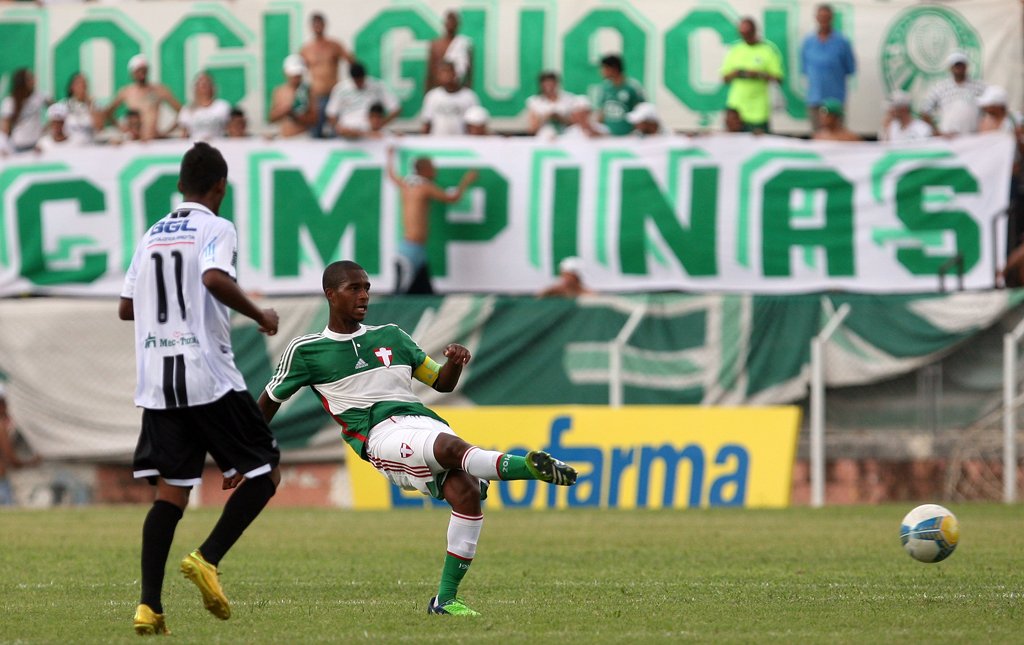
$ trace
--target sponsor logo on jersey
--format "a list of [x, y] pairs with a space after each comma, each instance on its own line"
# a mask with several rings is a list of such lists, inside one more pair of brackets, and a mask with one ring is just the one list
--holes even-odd
[[354, 369], [360, 369], [368, 367], [368, 364], [360, 357], [356, 363], [355, 364]]
[[391, 349], [386, 347], [379, 347], [374, 353], [382, 363], [385, 367], [389, 367], [392, 361], [391, 360], [393, 353]]
[[178, 220], [162, 220], [156, 223], [150, 230], [150, 234], [171, 233], [175, 233], [181, 231], [185, 231], [196, 232], [197, 230], [192, 224], [191, 220], [184, 219]]
[[400, 447], [399, 455], [403, 458], [407, 458], [413, 455], [413, 449], [406, 443], [402, 443]]

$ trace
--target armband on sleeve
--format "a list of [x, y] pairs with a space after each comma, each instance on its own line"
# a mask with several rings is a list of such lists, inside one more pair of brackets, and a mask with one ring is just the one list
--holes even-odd
[[433, 386], [438, 377], [441, 366], [427, 355], [421, 365], [415, 369], [413, 376], [415, 379], [429, 386]]

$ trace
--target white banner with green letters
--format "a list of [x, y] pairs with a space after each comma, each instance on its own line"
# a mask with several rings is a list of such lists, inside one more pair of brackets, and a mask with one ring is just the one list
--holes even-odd
[[[551, 282], [562, 257], [581, 256], [587, 284], [600, 291], [713, 290], [785, 293], [838, 289], [869, 292], [935, 291], [939, 274], [961, 259], [966, 288], [992, 285], [998, 213], [1006, 208], [1013, 141], [1006, 135], [990, 134], [897, 147], [874, 144], [825, 144], [777, 137], [729, 136], [544, 144], [528, 139], [441, 139], [410, 137], [397, 140], [400, 171], [407, 171], [416, 155], [430, 155], [439, 167], [438, 182], [453, 186], [468, 169], [478, 170], [480, 178], [459, 204], [432, 209], [428, 253], [437, 288], [445, 292], [533, 293]], [[389, 291], [394, 279], [393, 259], [400, 232], [400, 199], [384, 168], [385, 144], [248, 141], [219, 144], [229, 164], [230, 192], [220, 212], [235, 222], [239, 235], [238, 274], [244, 287], [270, 294], [317, 293], [323, 266], [336, 259], [353, 258], [366, 268], [379, 292]], [[175, 206], [178, 167], [186, 142], [163, 142], [158, 144], [75, 150], [71, 156], [31, 155], [9, 158], [0, 169], [0, 296], [30, 293], [116, 295], [140, 234]]]

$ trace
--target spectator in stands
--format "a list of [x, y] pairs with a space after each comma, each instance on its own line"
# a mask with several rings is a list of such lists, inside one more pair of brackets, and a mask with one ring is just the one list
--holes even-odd
[[472, 87], [472, 63], [473, 45], [471, 40], [466, 36], [458, 33], [460, 22], [459, 12], [450, 10], [445, 13], [444, 20], [445, 33], [430, 43], [427, 68], [427, 77], [425, 81], [424, 91], [428, 93], [434, 88], [445, 84], [438, 74], [441, 62], [450, 62], [453, 66], [456, 82], [459, 86]]
[[49, 103], [48, 99], [36, 90], [36, 82], [34, 73], [26, 68], [21, 68], [12, 73], [11, 94], [0, 101], [0, 129], [7, 138], [10, 151], [17, 153], [29, 151], [34, 149], [44, 130], [43, 113]]
[[273, 90], [269, 119], [270, 123], [280, 123], [279, 134], [283, 137], [293, 137], [305, 134], [316, 121], [316, 111], [310, 100], [309, 86], [304, 80], [306, 68], [303, 58], [296, 53], [285, 58], [283, 68], [286, 78], [284, 82]]
[[723, 81], [729, 85], [726, 106], [737, 111], [743, 124], [743, 131], [758, 133], [770, 132], [769, 120], [771, 112], [770, 87], [771, 82], [781, 82], [783, 77], [781, 57], [774, 45], [760, 40], [757, 33], [757, 28], [752, 18], [746, 17], [739, 21], [738, 30], [742, 40], [731, 46], [727, 53], [721, 69]]
[[1014, 136], [1020, 141], [1022, 125], [1022, 119], [1021, 115], [1010, 112], [1007, 107], [1008, 97], [1006, 90], [999, 86], [989, 85], [977, 100], [977, 104], [982, 113], [979, 125], [978, 132], [998, 131], [1005, 132]]
[[472, 89], [460, 85], [456, 75], [454, 64], [449, 61], [442, 61], [437, 71], [437, 77], [441, 85], [430, 90], [424, 98], [421, 110], [421, 118], [423, 122], [423, 133], [441, 136], [461, 135], [466, 132], [465, 113], [470, 107], [479, 105], [478, 97]]
[[559, 280], [553, 285], [548, 287], [539, 293], [538, 298], [553, 297], [574, 298], [595, 293], [584, 285], [582, 274], [583, 264], [579, 257], [566, 257], [559, 264]]
[[656, 108], [652, 103], [646, 102], [642, 102], [635, 106], [633, 110], [627, 114], [627, 121], [632, 125], [634, 135], [640, 137], [671, 136], [671, 132], [663, 126], [660, 119]]
[[539, 93], [528, 98], [526, 104], [528, 112], [528, 133], [549, 140], [562, 133], [565, 128], [571, 123], [571, 114], [575, 96], [562, 90], [560, 86], [560, 79], [557, 73], [552, 71], [546, 71], [541, 73], [538, 80], [539, 88]]
[[847, 77], [855, 73], [856, 69], [855, 57], [850, 43], [844, 36], [833, 29], [834, 16], [832, 7], [827, 4], [820, 4], [816, 10], [817, 32], [807, 36], [802, 44], [800, 56], [800, 70], [807, 78], [807, 93], [806, 100], [808, 116], [812, 127], [812, 132], [818, 130], [820, 107], [825, 100], [835, 100], [845, 105], [847, 90]]
[[66, 121], [68, 113], [67, 105], [63, 102], [58, 102], [49, 106], [47, 110], [47, 133], [42, 136], [36, 144], [36, 148], [42, 152], [48, 152], [58, 148], [73, 145], [66, 133]]
[[6, 385], [0, 381], [0, 506], [8, 506], [14, 504], [14, 496], [8, 476], [8, 469], [12, 469], [38, 465], [41, 460], [37, 454], [27, 459], [21, 457], [15, 448], [13, 437], [15, 433], [15, 428], [13, 420], [10, 414], [6, 394]]
[[626, 115], [638, 104], [646, 100], [640, 83], [625, 76], [623, 60], [619, 55], [608, 55], [601, 59], [601, 73], [604, 79], [600, 87], [598, 102], [598, 119], [607, 126], [609, 133], [615, 136], [622, 136], [632, 132], [632, 126], [626, 119]]
[[326, 109], [327, 118], [331, 129], [338, 135], [348, 138], [357, 138], [369, 130], [368, 109], [372, 104], [381, 104], [385, 109], [385, 125], [399, 116], [401, 109], [401, 103], [383, 82], [367, 75], [365, 68], [360, 62], [353, 62], [349, 68], [350, 80], [340, 82], [332, 91]]
[[160, 106], [166, 103], [176, 114], [182, 108], [181, 104], [163, 84], [148, 82], [149, 62], [144, 55], [138, 54], [129, 59], [128, 66], [133, 82], [120, 89], [105, 112], [104, 123], [112, 119], [116, 110], [123, 104], [129, 109], [137, 111], [142, 118], [142, 140], [160, 138], [164, 135], [159, 130]]
[[310, 20], [313, 38], [301, 48], [300, 54], [310, 75], [310, 101], [317, 117], [312, 125], [311, 136], [317, 138], [333, 136], [333, 133], [323, 133], [326, 122], [326, 108], [332, 91], [339, 81], [339, 63], [344, 59], [350, 64], [354, 62], [354, 57], [342, 43], [325, 35], [326, 19], [322, 13], [313, 13]]
[[570, 115], [571, 123], [563, 132], [561, 136], [562, 139], [600, 138], [609, 135], [609, 129], [607, 125], [596, 120], [590, 103], [586, 96], [579, 95], [575, 97]]
[[103, 112], [98, 109], [88, 90], [88, 82], [84, 74], [76, 73], [71, 78], [67, 87], [67, 96], [62, 102], [67, 106], [67, 113], [64, 125], [64, 130], [72, 145], [82, 145], [96, 142], [96, 135], [103, 127]]
[[472, 136], [486, 136], [490, 135], [489, 128], [489, 123], [490, 115], [488, 110], [481, 106], [477, 105], [471, 107], [467, 110], [465, 115], [466, 129], [466, 134]]
[[368, 117], [369, 129], [365, 136], [369, 138], [388, 138], [397, 136], [395, 132], [388, 126], [385, 120], [386, 115], [386, 111], [383, 105], [379, 103], [372, 104], [368, 111]]
[[913, 114], [911, 97], [907, 92], [895, 91], [890, 96], [882, 129], [878, 137], [880, 141], [906, 141], [926, 139], [935, 135], [932, 127], [927, 123]]
[[242, 109], [238, 107], [233, 107], [229, 114], [229, 119], [225, 131], [226, 138], [249, 138], [247, 117]]
[[975, 100], [983, 94], [985, 87], [983, 82], [968, 79], [968, 57], [962, 52], [952, 52], [947, 58], [946, 66], [950, 71], [951, 76], [937, 83], [930, 89], [922, 106], [922, 118], [931, 125], [942, 135], [953, 135], [977, 132], [979, 111]]
[[210, 74], [204, 71], [199, 73], [195, 79], [193, 89], [193, 101], [179, 111], [178, 121], [182, 129], [182, 135], [194, 141], [208, 141], [224, 136], [231, 112], [231, 107], [227, 100], [216, 98], [216, 87]]
[[723, 112], [723, 117], [725, 132], [734, 133], [744, 132], [744, 124], [737, 110], [730, 108], [726, 108]]
[[836, 141], [862, 141], [861, 137], [846, 128], [844, 122], [844, 113], [843, 104], [837, 100], [830, 99], [823, 102], [819, 109], [819, 128], [813, 135], [813, 140]]
[[121, 137], [120, 142], [137, 142], [144, 141], [142, 127], [142, 121], [141, 114], [136, 110], [126, 110], [126, 112], [120, 126]]

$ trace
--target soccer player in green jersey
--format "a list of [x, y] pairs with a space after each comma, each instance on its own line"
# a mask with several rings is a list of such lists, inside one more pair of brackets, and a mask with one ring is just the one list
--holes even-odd
[[525, 457], [481, 449], [458, 438], [444, 420], [423, 404], [410, 388], [413, 377], [440, 392], [452, 392], [471, 356], [467, 347], [452, 343], [445, 348], [446, 363], [438, 365], [402, 330], [394, 324], [373, 326], [363, 325], [369, 302], [370, 281], [362, 266], [347, 260], [327, 265], [323, 275], [323, 290], [329, 305], [329, 323], [322, 332], [294, 338], [284, 351], [276, 372], [257, 402], [269, 423], [283, 402], [307, 385], [320, 397], [326, 411], [339, 423], [344, 440], [395, 485], [447, 501], [452, 509], [448, 530], [448, 545], [437, 595], [428, 602], [428, 614], [478, 616], [456, 594], [474, 556], [483, 521], [481, 506], [489, 480], [538, 480], [566, 487], [575, 483], [577, 474], [573, 468], [541, 451], [529, 452]]

